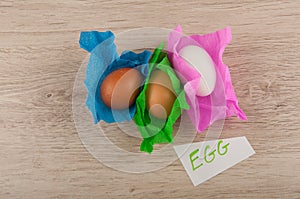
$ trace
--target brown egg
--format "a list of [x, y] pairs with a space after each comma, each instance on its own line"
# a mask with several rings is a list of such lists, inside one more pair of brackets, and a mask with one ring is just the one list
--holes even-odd
[[168, 75], [164, 72], [160, 70], [157, 70], [153, 71], [149, 80], [149, 84], [146, 91], [146, 103], [148, 111], [154, 116], [161, 119], [165, 119], [170, 115], [176, 96], [170, 79]]
[[100, 96], [105, 105], [113, 109], [124, 109], [130, 107], [134, 103], [136, 98], [139, 93], [139, 88], [143, 81], [143, 77], [141, 73], [135, 69], [129, 68], [122, 68], [114, 71], [109, 74], [103, 81], [100, 87]]

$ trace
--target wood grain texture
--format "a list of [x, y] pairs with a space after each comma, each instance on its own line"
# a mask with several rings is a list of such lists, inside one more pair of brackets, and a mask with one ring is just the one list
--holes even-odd
[[[135, 1], [131, 0], [117, 1], [58, 0], [46, 1], [28, 0], [24, 1], [0, 0], [0, 64], [1, 68], [0, 89], [0, 198], [201, 198], [299, 198], [300, 194], [300, 78], [300, 1], [275, 1], [271, 0], [259, 1], [212, 0], [208, 1]], [[229, 118], [225, 123], [222, 138], [246, 136], [256, 151], [255, 155], [199, 186], [193, 187], [181, 164], [178, 160], [164, 169], [155, 172], [143, 174], [127, 174], [110, 169], [101, 164], [88, 153], [80, 141], [75, 128], [72, 116], [72, 89], [77, 70], [87, 53], [78, 47], [79, 32], [86, 30], [103, 30], [110, 29], [117, 33], [128, 29], [142, 27], [157, 27], [174, 28], [177, 24], [181, 24], [186, 34], [207, 33], [229, 26], [232, 28], [233, 40], [225, 51], [224, 61], [229, 67], [240, 105], [248, 117], [248, 122], [242, 122], [235, 118]], [[197, 135], [196, 141], [201, 141], [205, 134]]]

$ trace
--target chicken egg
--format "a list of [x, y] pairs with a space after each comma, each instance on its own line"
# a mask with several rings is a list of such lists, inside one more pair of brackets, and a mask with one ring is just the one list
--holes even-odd
[[210, 95], [213, 91], [215, 87], [216, 81], [216, 72], [215, 68], [214, 63], [210, 56], [204, 49], [194, 45], [190, 45], [186, 46], [180, 50], [179, 54], [190, 66], [194, 68], [200, 73], [201, 77], [199, 86], [197, 92], [197, 96], [206, 96]]
[[138, 70], [131, 68], [120, 68], [110, 73], [103, 81], [100, 87], [100, 96], [104, 104], [109, 107], [113, 109], [125, 109], [133, 105], [139, 93], [139, 89], [144, 79], [142, 75]]
[[147, 108], [151, 115], [152, 115], [160, 119], [165, 119], [170, 115], [176, 96], [173, 88], [172, 83], [168, 75], [164, 72], [160, 70], [157, 70], [153, 71], [149, 80], [149, 84], [146, 91], [146, 102]]

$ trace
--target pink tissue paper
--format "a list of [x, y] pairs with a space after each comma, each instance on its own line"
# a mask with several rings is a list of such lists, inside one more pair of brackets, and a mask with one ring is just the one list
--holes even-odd
[[[222, 59], [222, 55], [226, 46], [229, 44], [232, 38], [230, 27], [215, 32], [210, 34], [186, 36], [182, 35], [182, 30], [180, 26], [178, 26], [169, 34], [168, 43], [168, 57], [172, 64], [179, 78], [184, 84], [184, 88], [187, 97], [187, 101], [190, 106], [190, 110], [187, 110], [189, 116], [197, 131], [201, 132], [216, 121], [235, 115], [242, 120], [246, 120], [247, 117], [239, 107], [237, 98], [232, 84], [228, 66], [223, 63]], [[196, 45], [204, 49], [209, 54], [213, 61], [215, 66], [217, 77], [215, 88], [213, 92], [209, 95], [204, 97], [198, 96], [196, 94], [201, 77], [197, 70], [193, 68], [182, 58], [179, 55], [180, 50], [187, 45]]]

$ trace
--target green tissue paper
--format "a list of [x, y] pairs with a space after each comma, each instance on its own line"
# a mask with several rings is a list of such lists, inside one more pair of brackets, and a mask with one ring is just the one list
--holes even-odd
[[[161, 143], [172, 143], [173, 139], [172, 133], [174, 124], [181, 114], [184, 108], [186, 110], [190, 108], [186, 101], [185, 93], [181, 84], [179, 80], [169, 62], [166, 52], [163, 52], [164, 45], [163, 43], [157, 48], [156, 48], [150, 60], [149, 71], [148, 75], [145, 81], [145, 84], [140, 94], [137, 98], [136, 103], [136, 112], [133, 118], [143, 138], [143, 140], [140, 146], [140, 150], [146, 152], [151, 153], [153, 150], [153, 145]], [[151, 116], [146, 107], [146, 91], [148, 86], [148, 82], [151, 75], [151, 72], [156, 69], [158, 69], [166, 73], [170, 78], [172, 85], [177, 96], [172, 108], [171, 112], [169, 116], [166, 120], [159, 119]]]

